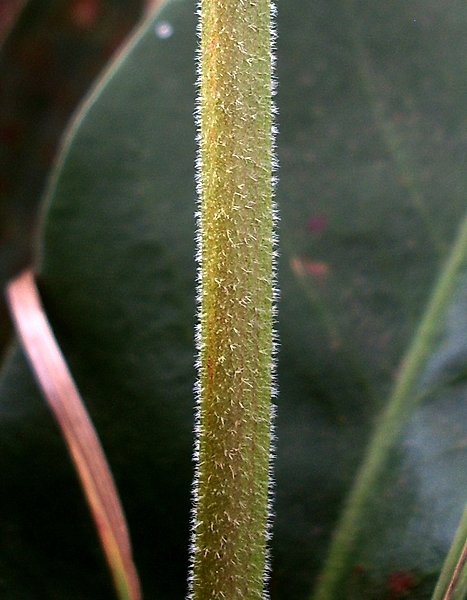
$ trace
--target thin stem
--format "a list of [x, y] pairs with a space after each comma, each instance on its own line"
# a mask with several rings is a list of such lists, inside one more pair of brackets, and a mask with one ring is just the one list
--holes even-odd
[[198, 444], [191, 592], [195, 600], [222, 599], [261, 599], [264, 594], [267, 548], [270, 453], [272, 370], [273, 262], [271, 38], [271, 0], [201, 0], [200, 13], [199, 190], [200, 194], [199, 237], [200, 285]]
[[464, 600], [467, 593], [467, 571], [466, 567], [467, 559], [467, 507], [466, 507], [457, 530], [454, 540], [445, 561], [431, 600]]
[[20, 340], [34, 376], [49, 406], [57, 420], [67, 445], [89, 505], [114, 582], [120, 600], [141, 600], [139, 579], [133, 562], [128, 529], [113, 478], [97, 434], [46, 316], [35, 283], [32, 271], [27, 270], [10, 283], [7, 288], [7, 298]]

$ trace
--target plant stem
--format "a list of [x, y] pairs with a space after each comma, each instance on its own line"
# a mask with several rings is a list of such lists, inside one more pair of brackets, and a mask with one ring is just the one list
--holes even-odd
[[335, 532], [324, 568], [312, 600], [333, 600], [340, 596], [340, 586], [351, 568], [351, 560], [358, 543], [361, 522], [364, 518], [368, 500], [386, 465], [390, 450], [398, 440], [420, 397], [415, 391], [421, 374], [435, 342], [459, 278], [461, 268], [465, 266], [467, 259], [467, 217], [465, 217], [451, 252], [438, 279], [424, 315], [410, 347], [403, 360], [394, 388], [371, 441], [364, 460], [348, 498], [344, 511]]
[[199, 176], [200, 212], [199, 217], [200, 307], [198, 339], [199, 397], [195, 515], [192, 564], [192, 598], [196, 600], [221, 599], [262, 599], [266, 571], [271, 428], [273, 281], [272, 128], [271, 41], [271, 0], [200, 0], [200, 25]]
[[463, 514], [454, 539], [449, 552], [446, 558], [431, 600], [465, 600], [467, 589], [467, 506]]

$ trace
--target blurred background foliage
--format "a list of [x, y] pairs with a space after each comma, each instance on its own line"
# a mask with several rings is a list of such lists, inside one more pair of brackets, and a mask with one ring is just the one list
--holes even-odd
[[[0, 5], [0, 286], [2, 291], [7, 280], [31, 261], [38, 204], [63, 130], [73, 111], [96, 77], [146, 11], [156, 4], [158, 0], [1, 0]], [[0, 356], [2, 355], [11, 336], [11, 326], [2, 294], [0, 302]]]
[[[281, 212], [279, 385], [272, 598], [308, 599], [339, 514], [381, 407], [387, 402], [465, 212], [467, 181], [466, 59], [467, 13], [459, 2], [436, 3], [431, 0], [285, 0], [278, 8], [279, 185], [276, 193]], [[39, 283], [50, 318], [98, 428], [124, 500], [147, 597], [183, 598], [185, 583], [193, 421], [194, 221], [194, 55], [196, 42], [194, 0], [176, 0], [156, 19], [76, 128], [50, 197], [49, 214], [42, 232]], [[467, 498], [467, 381], [466, 282], [459, 272], [459, 290], [440, 327], [428, 361], [417, 380], [418, 408], [404, 415], [405, 433], [390, 449], [359, 526], [361, 534], [336, 598], [377, 600], [428, 599]], [[145, 8], [129, 2], [30, 2], [3, 49], [1, 111], [2, 125], [2, 179], [12, 183], [2, 202], [2, 276], [4, 280], [29, 259], [36, 206], [61, 128], [85, 89], [118, 43], [114, 23], [131, 12], [135, 24]], [[87, 548], [90, 525], [64, 450], [20, 352], [16, 352], [1, 380], [0, 471], [2, 480], [0, 560], [12, 597], [37, 598], [84, 598], [88, 584], [101, 585], [100, 576], [80, 554], [78, 537]], [[42, 11], [51, 25], [28, 29], [29, 18]]]

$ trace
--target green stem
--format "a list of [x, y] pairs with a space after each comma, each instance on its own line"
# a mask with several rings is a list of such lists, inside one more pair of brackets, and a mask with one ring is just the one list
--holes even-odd
[[467, 216], [463, 222], [453, 247], [435, 287], [427, 308], [411, 345], [403, 361], [391, 396], [374, 434], [341, 518], [337, 526], [323, 571], [313, 598], [315, 600], [330, 600], [338, 597], [341, 584], [351, 568], [351, 560], [358, 543], [360, 528], [370, 496], [384, 469], [391, 449], [397, 441], [420, 396], [416, 394], [417, 383], [438, 335], [440, 324], [452, 299], [461, 269], [465, 265], [467, 257]]
[[259, 600], [263, 597], [267, 550], [273, 335], [273, 276], [271, 13], [270, 0], [200, 0], [201, 45], [200, 49], [199, 162], [200, 216], [199, 249], [200, 260], [199, 393], [196, 504], [193, 545], [192, 598], [196, 600], [220, 599]]
[[453, 542], [444, 564], [431, 600], [465, 600], [467, 593], [467, 506], [463, 514]]

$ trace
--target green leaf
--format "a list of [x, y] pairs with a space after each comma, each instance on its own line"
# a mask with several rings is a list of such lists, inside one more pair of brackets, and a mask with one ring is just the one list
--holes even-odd
[[[466, 211], [466, 13], [460, 5], [397, 0], [376, 3], [293, 0], [280, 4], [278, 19], [279, 135], [280, 183], [276, 193], [281, 212], [279, 397], [278, 401], [275, 520], [271, 590], [272, 598], [308, 599], [324, 560], [330, 537], [379, 413], [385, 405]], [[101, 437], [123, 497], [146, 598], [183, 598], [186, 584], [193, 410], [194, 240], [194, 97], [195, 7], [192, 1], [172, 0], [148, 25], [135, 45], [100, 84], [70, 130], [47, 196], [39, 245], [39, 282], [45, 305]], [[465, 281], [459, 275], [459, 289], [446, 316], [439, 319], [439, 337], [417, 379], [418, 409], [407, 417], [403, 435], [392, 448], [366, 506], [344, 578], [334, 598], [389, 599], [430, 597], [467, 499], [465, 401], [467, 367]], [[112, 593], [102, 570], [93, 531], [62, 444], [18, 350], [4, 371], [0, 392], [1, 567], [5, 598], [110, 598]]]
[[[100, 71], [142, 16], [144, 0], [52, 0], [1, 0], [0, 5], [0, 86], [0, 282], [2, 289], [8, 280], [31, 259], [33, 230], [38, 206], [60, 137], [72, 113]], [[13, 334], [5, 303], [0, 297], [0, 360], [4, 360], [4, 354]], [[7, 16], [11, 22], [5, 28]]]
[[[110, 73], [106, 86], [84, 117], [78, 115], [79, 133], [73, 130], [50, 190], [40, 242], [39, 283], [48, 314], [98, 430], [123, 499], [146, 597], [180, 598], [185, 593], [188, 552], [193, 416], [195, 279], [193, 238], [195, 195], [193, 172], [196, 130], [193, 123], [195, 20], [193, 7], [174, 2], [168, 15], [162, 11], [121, 61], [118, 77]], [[20, 353], [16, 352], [5, 372], [1, 392], [1, 471], [7, 479], [1, 495], [5, 542], [2, 546], [7, 598], [15, 595], [19, 584], [23, 598], [55, 594], [59, 597], [113, 597], [85, 507], [66, 455]], [[158, 37], [155, 28], [166, 20], [178, 22], [172, 38]], [[24, 558], [29, 554], [39, 576], [23, 577]], [[174, 52], [177, 43], [187, 50]], [[174, 95], [184, 98], [174, 103]], [[182, 154], [185, 164], [176, 159]]]

